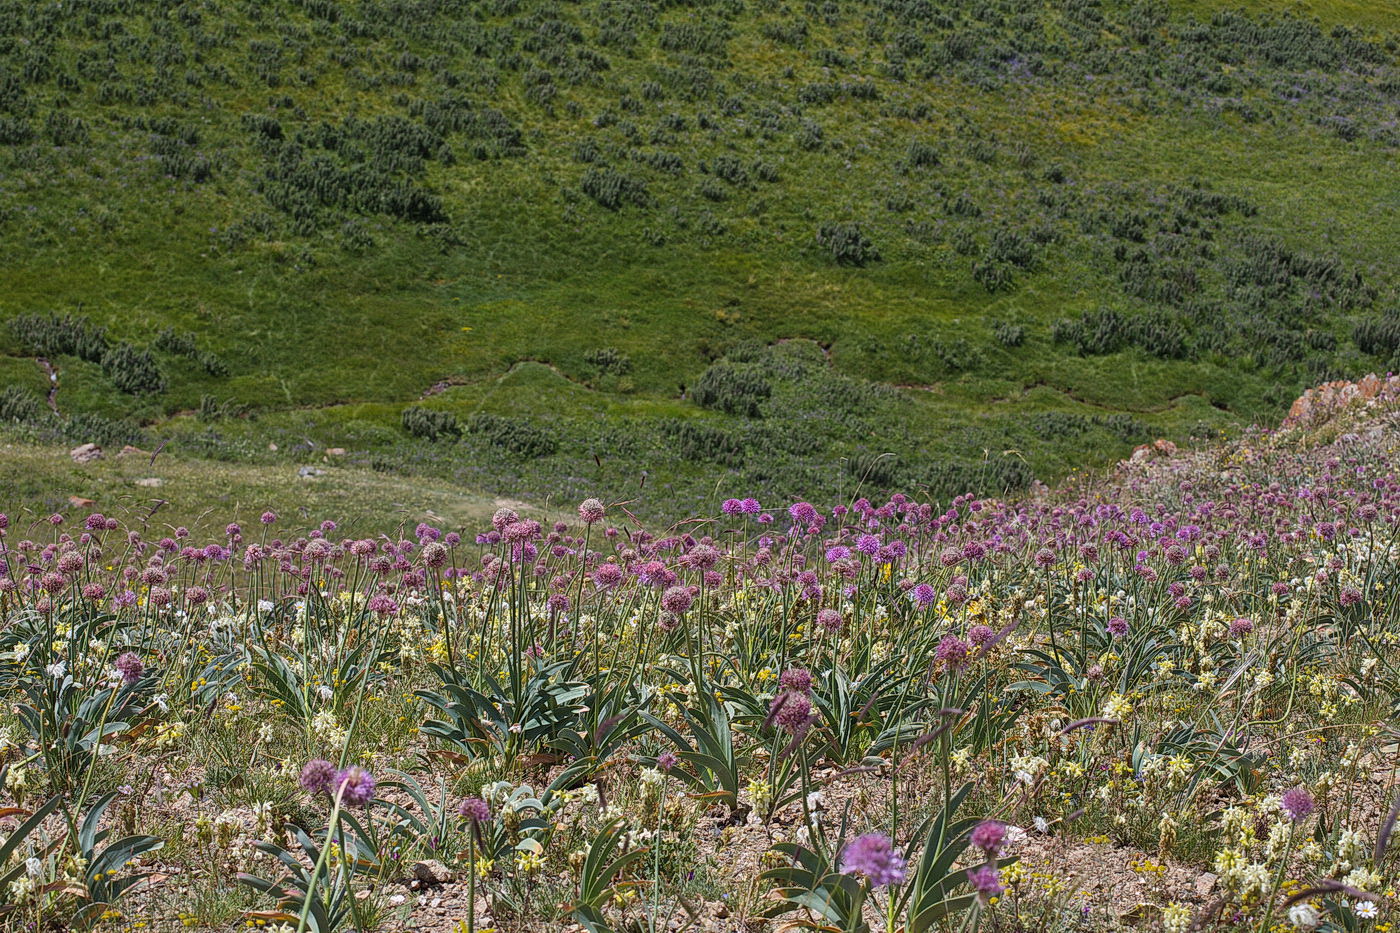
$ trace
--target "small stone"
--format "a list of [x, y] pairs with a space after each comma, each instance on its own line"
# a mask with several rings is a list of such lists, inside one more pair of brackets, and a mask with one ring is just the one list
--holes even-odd
[[119, 459], [131, 456], [150, 456], [150, 452], [131, 445], [124, 445], [116, 455]]
[[304, 466], [298, 469], [298, 476], [302, 478], [312, 478], [325, 475], [325, 471], [311, 466]]
[[451, 872], [444, 864], [437, 860], [422, 860], [414, 863], [411, 870], [414, 879], [428, 885], [442, 885], [451, 879]]
[[93, 443], [87, 443], [74, 448], [70, 452], [70, 456], [74, 462], [81, 464], [87, 463], [102, 458], [103, 454], [102, 448], [98, 445]]
[[153, 488], [163, 486], [164, 480], [159, 477], [146, 477], [135, 480], [135, 485], [142, 487]]
[[1212, 873], [1206, 872], [1198, 876], [1195, 882], [1195, 892], [1197, 896], [1204, 897], [1210, 894], [1215, 887], [1219, 876]]
[[76, 508], [89, 508], [95, 504], [93, 499], [83, 497], [75, 495], [70, 495], [69, 500], [70, 504]]
[[339, 447], [331, 447], [326, 450], [326, 454], [329, 456], [337, 457], [346, 455], [346, 449]]

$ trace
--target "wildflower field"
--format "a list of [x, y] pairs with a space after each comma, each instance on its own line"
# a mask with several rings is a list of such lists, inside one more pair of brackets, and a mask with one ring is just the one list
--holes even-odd
[[545, 525], [507, 508], [477, 528], [405, 527], [400, 535], [344, 539], [333, 520], [297, 528], [269, 510], [204, 541], [181, 528], [139, 530], [107, 515], [4, 522], [0, 609], [0, 925], [7, 929], [499, 930], [842, 930], [962, 931], [1390, 929], [1395, 913], [1396, 731], [1400, 488], [1396, 381], [1371, 380], [1361, 401], [1332, 390], [1301, 400], [1290, 423], [1225, 446], [1123, 463], [1113, 475], [1015, 503], [962, 496], [935, 505], [900, 496], [835, 506], [728, 498], [718, 513], [649, 532], [620, 505], [584, 500], [574, 521]]

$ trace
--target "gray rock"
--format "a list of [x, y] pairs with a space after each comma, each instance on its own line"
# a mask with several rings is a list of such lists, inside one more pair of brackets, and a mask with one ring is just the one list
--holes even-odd
[[103, 453], [102, 449], [99, 445], [92, 443], [87, 443], [74, 448], [70, 452], [70, 456], [75, 463], [83, 464], [103, 458]]
[[414, 879], [428, 885], [443, 885], [451, 879], [452, 873], [444, 864], [436, 860], [423, 860], [415, 863], [412, 867], [412, 875]]

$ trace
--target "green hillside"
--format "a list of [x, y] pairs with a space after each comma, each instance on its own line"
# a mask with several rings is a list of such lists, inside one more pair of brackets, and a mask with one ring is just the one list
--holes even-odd
[[[642, 513], [676, 514], [722, 494], [833, 496], [882, 487], [1009, 489], [1113, 458], [1158, 435], [1182, 439], [1277, 415], [1305, 384], [1399, 365], [1400, 317], [1394, 256], [1400, 230], [1400, 3], [1337, 0], [1300, 5], [1011, 0], [828, 0], [824, 3], [465, 0], [86, 0], [80, 3], [0, 0], [0, 319], [0, 414], [21, 438], [165, 447], [170, 455], [273, 464], [324, 459], [324, 447], [346, 448], [342, 462], [561, 503], [592, 493], [631, 500]], [[39, 356], [58, 371], [51, 405]]]

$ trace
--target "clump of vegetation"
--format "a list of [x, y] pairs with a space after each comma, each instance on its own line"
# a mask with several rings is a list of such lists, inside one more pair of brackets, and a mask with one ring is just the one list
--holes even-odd
[[461, 434], [461, 427], [455, 415], [451, 412], [409, 405], [401, 414], [401, 423], [404, 430], [412, 436], [432, 441], [447, 438], [455, 438]]
[[862, 231], [858, 224], [847, 222], [823, 225], [817, 232], [817, 243], [828, 252], [830, 256], [837, 264], [861, 267], [880, 259], [879, 251], [874, 244]]

